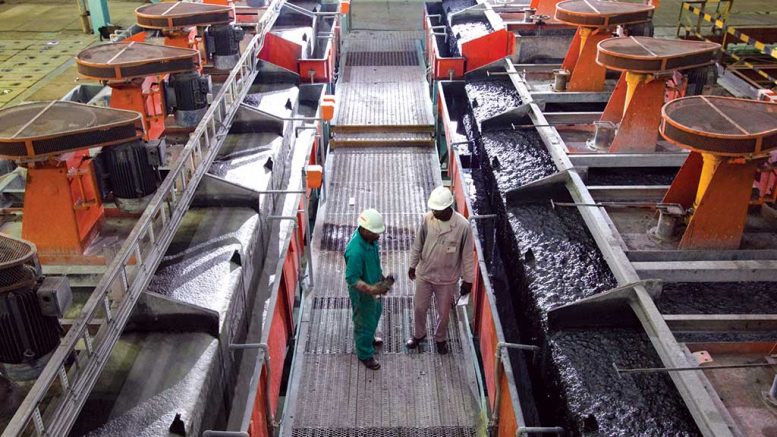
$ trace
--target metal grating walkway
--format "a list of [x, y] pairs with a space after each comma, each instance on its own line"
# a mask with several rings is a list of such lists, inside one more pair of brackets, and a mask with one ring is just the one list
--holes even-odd
[[344, 44], [344, 53], [342, 78], [337, 85], [338, 102], [333, 131], [338, 133], [349, 132], [432, 132], [434, 128], [433, 111], [419, 51], [419, 36], [417, 32], [379, 32], [358, 31], [350, 33]]
[[[344, 147], [331, 151], [327, 164], [327, 199], [321, 209], [312, 244], [315, 276], [314, 290], [305, 297], [281, 433], [284, 437], [330, 436], [356, 437], [407, 436], [475, 436], [481, 420], [480, 395], [474, 360], [454, 312], [449, 326], [450, 354], [438, 355], [428, 341], [416, 351], [407, 351], [403, 344], [411, 334], [413, 311], [413, 285], [406, 274], [415, 229], [426, 209], [426, 199], [433, 188], [440, 184], [438, 157], [435, 148], [408, 146], [419, 139], [419, 133], [407, 125], [433, 128], [432, 112], [423, 70], [416, 57], [412, 64], [409, 55], [397, 55], [416, 50], [416, 32], [353, 32], [345, 43], [347, 59], [350, 50], [359, 56], [353, 67], [347, 62], [337, 90], [339, 105], [338, 124], [346, 123], [355, 129], [334, 133], [343, 141], [366, 148]], [[360, 210], [375, 207], [384, 215], [387, 230], [381, 239], [381, 256], [385, 274], [393, 273], [398, 279], [392, 292], [383, 299], [384, 308], [378, 331], [386, 343], [376, 351], [383, 368], [377, 371], [367, 370], [355, 357], [349, 297], [344, 279], [344, 249], [356, 227], [355, 222]], [[434, 313], [427, 316], [427, 326], [431, 327]], [[400, 140], [390, 146], [380, 145], [391, 140]]]
[[[312, 246], [315, 263], [315, 288], [305, 301], [283, 427], [283, 436], [475, 436], [480, 417], [478, 386], [473, 364], [465, 353], [457, 319], [453, 312], [449, 330], [451, 352], [445, 356], [436, 354], [428, 341], [419, 351], [407, 351], [403, 344], [411, 333], [413, 284], [406, 276], [410, 247], [428, 195], [439, 182], [437, 156], [433, 148], [407, 147], [375, 148], [365, 149], [339, 149], [332, 152], [328, 164], [328, 199], [320, 214]], [[353, 230], [358, 212], [367, 207], [377, 207], [384, 215], [388, 229], [381, 240], [381, 255], [385, 273], [395, 273], [398, 280], [392, 292], [384, 298], [384, 310], [378, 330], [385, 343], [376, 356], [383, 366], [378, 372], [366, 369], [354, 355], [350, 306], [344, 276], [343, 252]], [[432, 327], [431, 313], [427, 319], [427, 326]]]

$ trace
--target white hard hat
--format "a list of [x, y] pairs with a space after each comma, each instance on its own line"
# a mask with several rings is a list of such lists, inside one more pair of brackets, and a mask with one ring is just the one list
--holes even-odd
[[452, 194], [449, 189], [441, 186], [434, 189], [430, 195], [428, 202], [428, 207], [433, 210], [440, 211], [444, 210], [453, 205], [454, 199]]
[[377, 210], [370, 208], [372, 209], [367, 209], [361, 212], [357, 220], [357, 224], [362, 227], [369, 231], [377, 234], [381, 234], [385, 231], [385, 227], [383, 217]]

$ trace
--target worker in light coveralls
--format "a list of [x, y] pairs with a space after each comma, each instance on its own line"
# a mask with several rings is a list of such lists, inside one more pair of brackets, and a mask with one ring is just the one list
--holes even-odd
[[438, 187], [429, 195], [428, 206], [432, 211], [425, 214], [416, 234], [411, 253], [408, 277], [415, 282], [414, 315], [414, 333], [406, 345], [410, 349], [416, 348], [426, 337], [426, 319], [432, 296], [435, 296], [438, 316], [434, 328], [434, 336], [437, 352], [442, 355], [448, 353], [447, 338], [447, 330], [450, 312], [454, 304], [454, 299], [459, 282], [461, 278], [460, 294], [464, 296], [470, 293], [474, 279], [474, 243], [468, 220], [453, 210], [454, 199], [450, 190], [444, 187]]
[[381, 367], [379, 362], [374, 358], [375, 347], [382, 345], [383, 341], [375, 335], [382, 310], [382, 303], [379, 297], [389, 291], [394, 282], [393, 277], [384, 278], [380, 261], [378, 241], [385, 228], [382, 215], [376, 209], [367, 209], [361, 212], [357, 220], [358, 227], [351, 237], [345, 251], [345, 260], [346, 264], [345, 275], [353, 312], [354, 335], [357, 357], [368, 369], [377, 370]]

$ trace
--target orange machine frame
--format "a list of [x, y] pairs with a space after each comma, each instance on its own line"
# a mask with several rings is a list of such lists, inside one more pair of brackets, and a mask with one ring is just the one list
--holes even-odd
[[737, 201], [731, 199], [749, 199], [758, 167], [766, 158], [754, 160], [720, 157], [692, 151], [679, 171], [662, 202], [680, 204], [687, 208], [695, 207], [679, 245], [678, 250], [734, 250], [739, 248], [747, 218], [747, 213], [750, 203]]
[[657, 78], [652, 75], [624, 72], [621, 76], [611, 97], [601, 117], [601, 121], [608, 121], [620, 125], [611, 145], [609, 151], [614, 153], [621, 152], [655, 152], [659, 126], [661, 119], [661, 109], [666, 99], [666, 79]]
[[110, 107], [138, 112], [142, 117], [145, 130], [143, 140], [151, 140], [161, 138], [165, 132], [165, 122], [167, 115], [162, 88], [163, 76], [149, 76], [144, 78], [125, 82], [108, 82], [112, 89], [110, 101]]
[[569, 71], [570, 75], [566, 90], [576, 92], [595, 92], [604, 90], [606, 72], [606, 68], [596, 63], [597, 47], [600, 42], [612, 36], [610, 28], [596, 28], [578, 27], [562, 64], [561, 69]]
[[[99, 194], [93, 162], [87, 150], [66, 154], [66, 159], [62, 160], [55, 158], [29, 165], [26, 183], [23, 211], [22, 238], [35, 242], [41, 257], [41, 262], [47, 263], [54, 259], [72, 256], [80, 257], [95, 234], [104, 214], [104, 208]], [[50, 220], [52, 210], [59, 213], [56, 220]]]

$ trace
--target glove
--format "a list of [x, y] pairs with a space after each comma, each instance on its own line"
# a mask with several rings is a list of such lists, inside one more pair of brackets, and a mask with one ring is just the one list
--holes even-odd
[[388, 293], [393, 286], [395, 282], [394, 275], [389, 275], [384, 277], [382, 281], [375, 285], [379, 290], [380, 295]]
[[378, 296], [382, 295], [387, 294], [390, 288], [383, 280], [372, 287], [372, 292], [370, 293], [374, 296]]
[[410, 280], [415, 280], [416, 278], [416, 269], [414, 268], [410, 268], [408, 271], [408, 276]]
[[472, 288], [472, 284], [468, 282], [462, 282], [460, 289], [460, 294], [461, 296], [465, 296], [467, 295], [471, 292]]

